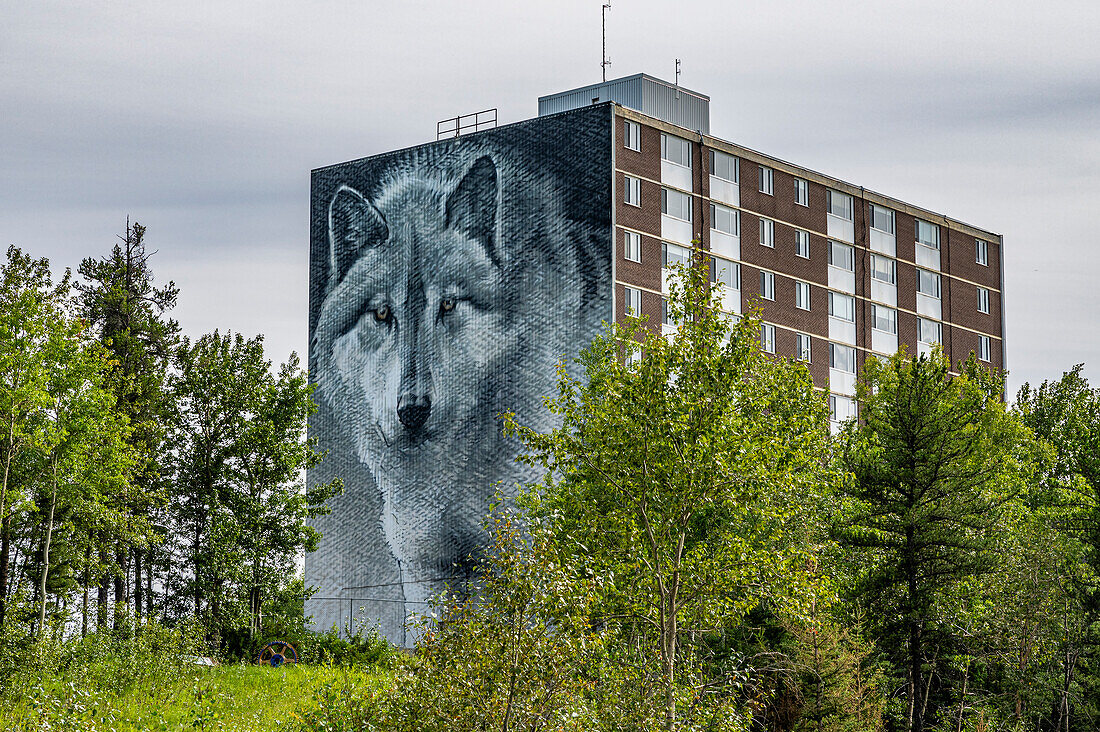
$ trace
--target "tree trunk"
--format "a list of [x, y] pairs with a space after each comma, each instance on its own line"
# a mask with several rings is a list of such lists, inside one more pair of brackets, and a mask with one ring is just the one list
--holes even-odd
[[100, 552], [100, 569], [101, 573], [97, 595], [97, 630], [107, 629], [108, 611], [109, 577], [107, 571], [107, 565], [108, 565], [106, 552], [101, 545]]
[[7, 515], [5, 510], [0, 526], [0, 627], [4, 627], [6, 620], [10, 556], [10, 538], [11, 516]]
[[145, 616], [151, 619], [154, 615], [154, 600], [152, 586], [153, 564], [153, 557], [150, 555], [147, 560], [145, 576], [146, 586], [145, 598], [146, 604]]
[[90, 564], [91, 550], [90, 545], [86, 548], [85, 555], [85, 561], [82, 587], [82, 607], [81, 638], [87, 637], [88, 629], [89, 596], [90, 578]]
[[52, 529], [55, 515], [57, 491], [57, 467], [56, 462], [53, 467], [53, 474], [50, 503], [43, 541], [42, 560], [42, 567], [39, 585], [40, 603], [37, 635], [41, 639], [44, 628], [46, 611], [46, 590], [49, 566], [49, 554], [52, 535]]
[[[124, 611], [128, 606], [128, 594], [126, 590], [126, 586], [128, 577], [128, 556], [126, 550], [121, 546], [116, 550], [117, 566], [113, 579], [114, 589], [114, 599], [116, 606], [120, 606]], [[115, 619], [115, 627], [119, 627], [119, 622], [124, 619], [124, 612], [116, 612]]]
[[138, 548], [134, 548], [134, 614], [135, 622], [140, 621], [142, 614], [143, 607], [142, 586], [142, 550]]

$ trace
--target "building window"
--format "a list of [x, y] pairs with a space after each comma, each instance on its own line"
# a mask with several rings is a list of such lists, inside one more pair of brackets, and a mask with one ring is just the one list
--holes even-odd
[[763, 351], [770, 354], [775, 354], [775, 326], [765, 323], [761, 323], [761, 346]]
[[987, 362], [991, 362], [991, 345], [989, 336], [979, 335], [978, 338], [978, 358], [983, 361]]
[[855, 374], [856, 370], [856, 353], [855, 348], [834, 343], [830, 343], [830, 367], [839, 371]]
[[690, 222], [693, 220], [692, 215], [692, 199], [690, 195], [671, 189], [662, 188], [662, 213], [684, 221]]
[[664, 269], [670, 269], [675, 265], [688, 266], [690, 261], [690, 250], [684, 247], [668, 243], [662, 243], [663, 257], [663, 265]]
[[773, 171], [771, 168], [763, 166], [759, 166], [759, 192], [772, 195], [773, 191]]
[[811, 360], [811, 339], [810, 335], [802, 333], [796, 333], [796, 342], [795, 355], [798, 360], [809, 363]]
[[941, 283], [940, 274], [917, 268], [917, 292], [936, 299], [941, 297]]
[[838, 319], [854, 323], [855, 317], [854, 297], [833, 292], [829, 292], [829, 315]]
[[885, 257], [877, 255], [871, 255], [871, 275], [873, 279], [892, 285], [896, 284], [896, 264], [895, 260]]
[[895, 234], [895, 225], [894, 210], [871, 204], [870, 211], [871, 227], [875, 229], [891, 235]]
[[739, 179], [739, 168], [738, 159], [731, 155], [715, 150], [710, 150], [711, 170], [711, 175], [732, 183], [738, 183]]
[[624, 179], [624, 203], [636, 206], [640, 206], [640, 179], [625, 174]]
[[939, 249], [940, 245], [939, 232], [939, 226], [916, 218], [916, 241], [925, 246], [935, 249]]
[[975, 239], [975, 251], [976, 263], [984, 266], [988, 266], [988, 247], [987, 242]]
[[808, 183], [806, 180], [799, 178], [794, 178], [795, 200], [796, 204], [804, 206], [808, 206]]
[[641, 246], [640, 234], [634, 232], [624, 231], [624, 255], [625, 259], [636, 262], [640, 262]]
[[711, 228], [715, 230], [735, 236], [739, 236], [739, 211], [727, 207], [713, 203], [710, 205], [711, 221]]
[[872, 316], [873, 328], [877, 330], [892, 334], [897, 334], [897, 311], [893, 309], [877, 305], [872, 304]]
[[769, 247], [774, 247], [774, 221], [762, 218], [759, 221], [759, 240], [761, 245]]
[[721, 258], [713, 257], [711, 260], [711, 278], [712, 282], [720, 283], [727, 288], [736, 290], [740, 290], [740, 271], [739, 264]]
[[795, 286], [795, 303], [796, 307], [805, 310], [810, 310], [810, 284], [806, 282], [796, 281]]
[[663, 298], [662, 322], [663, 324], [669, 326], [677, 327], [681, 325], [681, 321], [674, 318], [672, 316], [670, 304], [668, 298]]
[[989, 290], [985, 288], [979, 287], [977, 289], [977, 307], [978, 311], [985, 314], [989, 314]]
[[640, 127], [638, 123], [627, 120], [624, 120], [624, 147], [636, 151], [640, 151]]
[[628, 341], [626, 348], [626, 367], [632, 367], [641, 362], [642, 356], [640, 344], [632, 345]]
[[766, 271], [760, 271], [760, 294], [762, 298], [774, 301], [775, 299], [774, 286], [774, 274]]
[[796, 254], [797, 256], [809, 259], [810, 257], [810, 237], [809, 232], [802, 230], [795, 230]]
[[662, 133], [661, 138], [661, 154], [662, 160], [676, 164], [687, 168], [691, 168], [691, 143], [684, 139]]
[[929, 319], [919, 318], [918, 323], [918, 340], [923, 343], [930, 344], [938, 344], [942, 343], [942, 327], [940, 323]]
[[852, 246], [830, 240], [829, 245], [829, 265], [848, 271], [854, 271], [854, 249]]
[[829, 395], [830, 420], [835, 423], [843, 422], [853, 418], [855, 415], [855, 403], [851, 398], [837, 395]]
[[636, 317], [641, 316], [641, 291], [635, 288], [625, 287], [624, 307], [626, 315]]
[[831, 190], [827, 190], [826, 193], [828, 213], [848, 221], [852, 221], [852, 197], [846, 194]]

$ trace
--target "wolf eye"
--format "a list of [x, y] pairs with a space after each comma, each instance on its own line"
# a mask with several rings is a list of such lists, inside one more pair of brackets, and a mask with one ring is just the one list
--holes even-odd
[[375, 320], [379, 322], [389, 322], [391, 315], [390, 309], [388, 305], [382, 305], [374, 310], [373, 313]]
[[441, 302], [440, 308], [443, 313], [451, 312], [455, 308], [456, 304], [456, 299], [452, 297], [447, 297], [449, 298], [444, 298]]

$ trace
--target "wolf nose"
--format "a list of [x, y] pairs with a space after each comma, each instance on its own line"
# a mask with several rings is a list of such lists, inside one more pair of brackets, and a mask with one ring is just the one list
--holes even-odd
[[431, 409], [431, 399], [427, 396], [416, 397], [409, 395], [399, 396], [397, 412], [401, 423], [410, 430], [416, 430], [422, 427], [429, 417]]

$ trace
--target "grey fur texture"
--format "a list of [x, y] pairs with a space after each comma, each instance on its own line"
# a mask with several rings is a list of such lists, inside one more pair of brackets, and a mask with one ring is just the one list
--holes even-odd
[[[556, 424], [542, 400], [555, 391], [555, 364], [570, 359], [590, 341], [610, 314], [610, 225], [602, 226], [599, 215], [566, 209], [560, 178], [510, 148], [479, 141], [422, 147], [396, 156], [367, 180], [334, 181], [327, 203], [323, 250], [325, 275], [312, 338], [312, 374], [332, 425], [313, 423], [323, 445], [332, 426], [341, 432], [337, 442], [365, 467], [381, 500], [381, 524], [386, 545], [397, 562], [405, 613], [423, 611], [429, 597], [443, 588], [444, 578], [457, 576], [484, 540], [482, 523], [495, 492], [539, 477], [514, 460], [520, 446], [502, 433], [499, 414], [514, 411], [521, 423], [546, 431]], [[326, 546], [322, 550], [348, 552], [350, 547]]]

